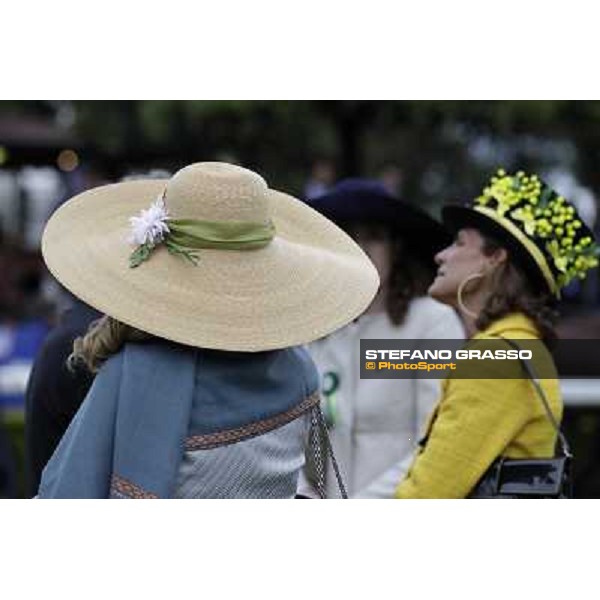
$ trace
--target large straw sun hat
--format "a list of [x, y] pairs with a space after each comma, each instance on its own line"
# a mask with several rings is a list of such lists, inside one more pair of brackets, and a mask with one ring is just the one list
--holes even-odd
[[67, 288], [85, 302], [124, 323], [166, 339], [193, 346], [234, 351], [261, 351], [306, 343], [326, 335], [353, 320], [367, 308], [377, 291], [379, 280], [376, 270], [362, 250], [337, 226], [299, 200], [269, 188], [263, 178], [249, 170], [229, 164], [208, 162], [188, 165], [168, 180], [132, 181], [98, 187], [74, 197], [57, 210], [46, 225], [41, 247], [50, 272]]

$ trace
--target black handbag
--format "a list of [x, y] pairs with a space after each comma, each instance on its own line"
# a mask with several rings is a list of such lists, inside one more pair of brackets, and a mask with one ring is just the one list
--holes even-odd
[[[512, 459], [501, 457], [495, 461], [478, 482], [468, 497], [470, 499], [531, 499], [542, 498], [553, 499], [572, 498], [572, 455], [567, 441], [551, 411], [542, 388], [530, 364], [524, 360], [520, 360], [523, 366], [545, 408], [546, 414], [557, 432], [562, 455], [554, 458], [530, 459]], [[520, 348], [514, 341], [502, 338], [516, 349]]]

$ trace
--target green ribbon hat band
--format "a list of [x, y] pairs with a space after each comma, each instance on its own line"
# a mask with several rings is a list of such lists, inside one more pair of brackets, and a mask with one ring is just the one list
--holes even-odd
[[206, 249], [246, 250], [262, 248], [269, 244], [275, 235], [275, 227], [271, 221], [261, 223], [244, 221], [209, 221], [186, 219], [174, 219], [167, 222], [170, 232], [166, 237], [167, 243], [183, 248]]
[[136, 267], [149, 258], [151, 254], [159, 245], [163, 244], [171, 254], [177, 255], [188, 260], [194, 264], [198, 263], [198, 254], [192, 250], [203, 249], [246, 250], [260, 249], [268, 245], [274, 237], [276, 232], [274, 224], [270, 220], [266, 222], [232, 221], [210, 221], [187, 219], [169, 219], [164, 221], [170, 231], [163, 234], [161, 239], [154, 244], [146, 243], [138, 246], [130, 256], [130, 267]]

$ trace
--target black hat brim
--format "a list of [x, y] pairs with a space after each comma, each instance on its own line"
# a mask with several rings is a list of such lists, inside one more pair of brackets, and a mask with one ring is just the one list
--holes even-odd
[[342, 193], [332, 192], [311, 200], [307, 202], [310, 206], [337, 224], [342, 227], [355, 223], [376, 223], [388, 226], [392, 232], [406, 239], [407, 245], [418, 253], [432, 259], [435, 254], [449, 245], [452, 240], [452, 234], [439, 222], [423, 211], [405, 202], [384, 194], [370, 194], [346, 192]]
[[454, 234], [464, 228], [473, 228], [492, 238], [509, 252], [510, 259], [525, 272], [533, 286], [537, 290], [553, 293], [550, 287], [537, 263], [533, 257], [518, 239], [499, 223], [484, 214], [467, 207], [458, 205], [449, 205], [442, 208], [442, 220], [446, 227]]

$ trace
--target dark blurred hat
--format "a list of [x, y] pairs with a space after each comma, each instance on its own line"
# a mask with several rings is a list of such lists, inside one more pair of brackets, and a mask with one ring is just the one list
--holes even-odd
[[395, 197], [377, 180], [358, 178], [348, 178], [340, 181], [326, 194], [306, 201], [310, 206], [340, 226], [358, 223], [376, 223], [388, 226], [393, 232], [407, 239], [409, 247], [429, 258], [452, 242], [452, 237], [443, 225], [421, 210]]
[[593, 233], [582, 221], [573, 205], [534, 174], [528, 175], [521, 171], [511, 176], [501, 168], [471, 205], [451, 205], [444, 207], [442, 212], [444, 223], [454, 231], [464, 227], [473, 227], [492, 237], [505, 246], [511, 254], [511, 258], [527, 272], [536, 285], [560, 298], [560, 290], [575, 278], [584, 279], [588, 270], [597, 267], [600, 249], [595, 242]]

